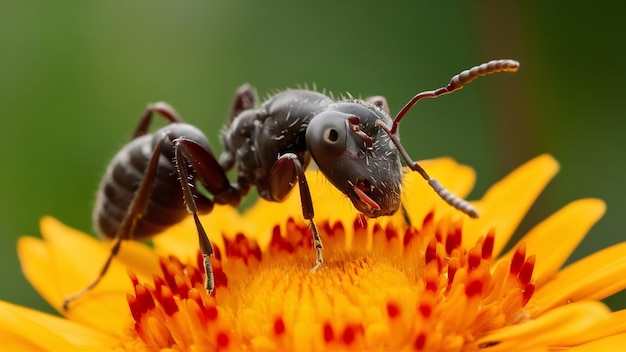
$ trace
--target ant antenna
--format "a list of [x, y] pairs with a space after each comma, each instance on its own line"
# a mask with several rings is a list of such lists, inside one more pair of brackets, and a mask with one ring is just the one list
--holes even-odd
[[481, 76], [499, 72], [513, 72], [517, 71], [520, 65], [518, 61], [507, 59], [502, 59], [500, 60], [493, 60], [471, 68], [468, 70], [463, 71], [452, 78], [447, 86], [438, 89], [419, 93], [410, 100], [395, 117], [390, 132], [392, 134], [396, 134], [399, 123], [404, 116], [416, 102], [424, 98], [433, 98], [450, 93], [461, 88], [475, 79]]

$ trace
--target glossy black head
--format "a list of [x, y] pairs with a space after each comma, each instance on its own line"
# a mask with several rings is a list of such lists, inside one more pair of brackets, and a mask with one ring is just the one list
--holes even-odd
[[402, 178], [401, 165], [397, 150], [385, 131], [378, 126], [376, 121], [380, 120], [387, 125], [391, 122], [389, 116], [376, 106], [359, 100], [351, 100], [331, 104], [325, 110], [314, 117], [307, 128], [306, 135], [307, 147], [320, 170], [334, 186], [349, 197], [356, 209], [369, 217], [395, 214], [400, 205], [400, 190]]

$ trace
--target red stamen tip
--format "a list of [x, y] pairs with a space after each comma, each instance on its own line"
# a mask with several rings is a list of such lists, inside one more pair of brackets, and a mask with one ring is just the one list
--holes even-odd
[[355, 328], [351, 326], [347, 325], [349, 326], [346, 326], [342, 335], [342, 339], [344, 343], [348, 345], [352, 343], [355, 339]]
[[526, 260], [517, 276], [518, 277], [518, 281], [520, 285], [525, 286], [531, 282], [536, 259], [536, 255], [532, 255]]
[[482, 245], [482, 252], [481, 254], [483, 259], [484, 259], [488, 260], [492, 258], [495, 241], [495, 229], [492, 228], [487, 235]]
[[400, 307], [395, 303], [393, 302], [388, 302], [387, 305], [387, 313], [389, 317], [393, 319], [394, 318], [400, 315], [401, 311]]
[[475, 269], [480, 265], [481, 261], [481, 254], [479, 253], [480, 249], [479, 247], [473, 247], [470, 251], [467, 258], [468, 270], [471, 270], [470, 271]]
[[396, 229], [390, 224], [388, 224], [386, 228], [386, 237], [387, 241], [391, 241], [392, 239], [400, 237]]
[[466, 297], [467, 296], [471, 298], [471, 297], [478, 296], [482, 294], [482, 291], [484, 284], [482, 280], [475, 280], [470, 282], [469, 282], [465, 288]]
[[274, 333], [277, 335], [281, 335], [285, 333], [286, 329], [286, 327], [283, 319], [281, 318], [283, 317], [279, 317], [275, 319], [274, 324]]
[[217, 319], [218, 315], [218, 311], [216, 307], [217, 306], [209, 306], [203, 311], [205, 311], [205, 315], [209, 321], [213, 321]]
[[426, 341], [426, 337], [425, 333], [421, 333], [416, 337], [415, 341], [414, 346], [416, 350], [423, 350], [425, 347]]
[[175, 313], [178, 312], [178, 307], [170, 289], [166, 286], [163, 286], [162, 289], [160, 301], [159, 301], [167, 315], [171, 316]]
[[332, 325], [328, 322], [326, 322], [323, 326], [323, 335], [325, 342], [329, 343], [330, 342], [334, 339], [334, 333]]
[[420, 304], [418, 309], [421, 315], [425, 318], [430, 318], [431, 314], [432, 316], [433, 307], [429, 304], [425, 303], [421, 303], [423, 304]]
[[434, 210], [432, 210], [423, 218], [422, 228], [424, 228], [428, 225], [432, 223], [434, 219]]
[[347, 325], [345, 329], [344, 328], [343, 333], [341, 336], [342, 341], [347, 345], [351, 344], [356, 339], [357, 327], [351, 325]]
[[437, 279], [435, 278], [432, 279], [428, 278], [429, 279], [425, 279], [425, 289], [426, 291], [437, 292], [438, 288]]
[[526, 251], [524, 244], [520, 244], [515, 251], [511, 260], [510, 271], [511, 275], [517, 276], [521, 269], [525, 261], [525, 257]]
[[535, 284], [531, 283], [529, 283], [524, 289], [522, 292], [523, 296], [522, 303], [522, 307], [523, 307], [528, 303], [534, 292], [536, 287]]
[[433, 238], [429, 243], [424, 255], [425, 263], [428, 264], [433, 261], [437, 259], [436, 253], [436, 249], [437, 241]]
[[224, 332], [219, 332], [217, 335], [216, 339], [217, 341], [217, 345], [221, 348], [227, 348], [229, 344], [230, 340], [228, 335]]
[[417, 232], [414, 228], [410, 227], [405, 230], [404, 238], [403, 239], [403, 243], [405, 247], [417, 236]]

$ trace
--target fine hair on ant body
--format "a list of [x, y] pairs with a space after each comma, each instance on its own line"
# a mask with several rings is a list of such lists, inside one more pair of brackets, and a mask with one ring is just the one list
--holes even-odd
[[[358, 211], [370, 218], [393, 214], [401, 207], [402, 159], [409, 169], [419, 173], [445, 202], [474, 219], [479, 213], [469, 202], [452, 194], [415, 162], [400, 143], [398, 129], [400, 121], [416, 102], [425, 98], [434, 98], [458, 90], [478, 77], [498, 72], [515, 72], [520, 64], [513, 60], [494, 60], [454, 75], [447, 86], [415, 95], [393, 119], [389, 116], [389, 108], [384, 97], [372, 97], [365, 100], [351, 99], [335, 100], [319, 92], [301, 89], [291, 89], [279, 92], [255, 108], [255, 94], [247, 83], [238, 89], [231, 110], [229, 124], [220, 136], [224, 149], [218, 160], [212, 151], [207, 139], [199, 129], [183, 121], [173, 107], [163, 102], [150, 104], [140, 118], [131, 141], [118, 152], [109, 165], [101, 182], [93, 214], [95, 230], [103, 237], [113, 239], [114, 243], [109, 255], [98, 276], [87, 287], [65, 298], [63, 308], [95, 287], [106, 273], [123, 240], [148, 239], [192, 214], [195, 222], [206, 275], [205, 286], [210, 295], [215, 286], [210, 258], [214, 250], [198, 215], [211, 212], [215, 203], [237, 206], [254, 185], [263, 199], [281, 202], [298, 183], [303, 217], [309, 222], [316, 256], [313, 272], [323, 263], [321, 239], [314, 221], [314, 208], [304, 171], [313, 158], [322, 173], [334, 186], [348, 197]], [[166, 119], [168, 124], [152, 133], [147, 132], [155, 112]], [[236, 180], [231, 183], [225, 173], [237, 165]], [[198, 191], [195, 186], [200, 183], [213, 198]]]

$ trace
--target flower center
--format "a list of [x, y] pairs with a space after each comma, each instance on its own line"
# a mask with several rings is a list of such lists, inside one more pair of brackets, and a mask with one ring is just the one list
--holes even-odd
[[395, 349], [410, 347], [420, 350], [441, 349], [460, 349], [496, 327], [519, 322], [521, 310], [534, 291], [532, 276], [534, 257], [527, 258], [523, 246], [517, 249], [510, 262], [492, 260], [494, 233], [489, 233], [468, 249], [462, 246], [462, 226], [446, 218], [435, 223], [432, 212], [424, 219], [421, 229], [398, 229], [390, 224], [384, 228], [361, 217], [356, 217], [348, 232], [343, 222], [321, 224], [320, 230], [325, 246], [325, 264], [314, 273], [309, 272], [314, 259], [310, 232], [306, 225], [288, 220], [283, 234], [277, 225], [269, 244], [263, 248], [242, 234], [224, 241], [223, 255], [217, 248], [213, 263], [216, 280], [215, 295], [209, 298], [203, 287], [203, 279], [198, 267], [183, 263], [175, 258], [162, 258], [163, 275], [154, 279], [154, 284], [141, 284], [131, 275], [136, 292], [128, 298], [138, 338], [151, 349], [205, 347], [210, 350], [226, 348], [279, 349], [337, 349], [343, 346], [359, 349]]

